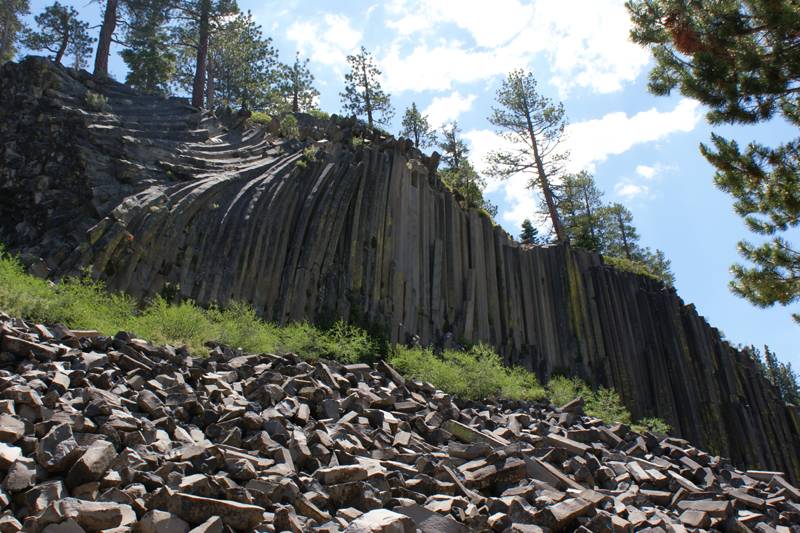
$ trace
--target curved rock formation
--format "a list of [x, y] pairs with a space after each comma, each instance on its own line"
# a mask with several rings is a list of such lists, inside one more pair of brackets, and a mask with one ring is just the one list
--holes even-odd
[[[178, 99], [138, 96], [119, 84], [96, 86], [84, 77], [32, 58], [19, 65], [7, 64], [0, 75], [0, 92], [4, 103], [0, 125], [3, 228], [34, 271], [55, 277], [89, 267], [113, 288], [144, 297], [168, 288], [200, 303], [249, 301], [264, 317], [281, 322], [307, 319], [325, 323], [340, 317], [371, 327], [397, 343], [417, 335], [423, 344], [461, 338], [493, 344], [510, 363], [531, 368], [543, 378], [557, 372], [581, 376], [593, 384], [616, 387], [635, 416], [660, 416], [693, 443], [733, 459], [734, 463], [783, 470], [800, 477], [800, 416], [796, 407], [783, 405], [748, 357], [729, 346], [694, 309], [661, 283], [605, 266], [599, 256], [564, 246], [524, 248], [477, 211], [464, 211], [431, 171], [436, 165], [404, 142], [368, 134], [351, 122], [300, 117], [301, 141], [281, 139], [264, 128], [242, 127], [234, 115], [222, 120], [198, 112]], [[103, 111], [89, 91], [105, 94], [110, 110]]]

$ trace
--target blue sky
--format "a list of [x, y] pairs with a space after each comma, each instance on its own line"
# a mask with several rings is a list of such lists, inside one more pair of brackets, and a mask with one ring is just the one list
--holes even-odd
[[[713, 169], [698, 152], [699, 143], [708, 141], [712, 128], [706, 123], [702, 106], [677, 94], [659, 98], [647, 93], [646, 80], [652, 61], [648, 52], [627, 40], [630, 23], [621, 0], [410, 0], [329, 2], [320, 0], [270, 1], [239, 0], [240, 8], [251, 11], [275, 43], [283, 60], [289, 62], [297, 50], [311, 58], [310, 66], [317, 79], [322, 110], [339, 112], [347, 55], [362, 44], [374, 53], [383, 72], [383, 85], [398, 112], [389, 131], [398, 132], [402, 110], [414, 101], [434, 123], [457, 119], [471, 147], [474, 164], [481, 170], [485, 153], [501, 144], [486, 118], [503, 75], [518, 66], [532, 70], [543, 93], [564, 103], [570, 122], [567, 141], [573, 169], [590, 169], [609, 201], [619, 201], [631, 208], [644, 245], [662, 249], [672, 262], [679, 294], [735, 343], [767, 345], [800, 370], [799, 327], [791, 321], [790, 312], [799, 310], [776, 307], [762, 310], [733, 295], [727, 288], [730, 264], [737, 261], [736, 242], [747, 235], [743, 221], [733, 211], [731, 198], [713, 186]], [[487, 197], [499, 206], [497, 221], [512, 234], [518, 234], [521, 219], [535, 215], [536, 195], [525, 187], [526, 178], [520, 175], [505, 182], [488, 183]], [[774, 122], [750, 127], [724, 127], [714, 129], [743, 143], [753, 139], [772, 144], [792, 137], [797, 131], [785, 124]], [[68, 0], [90, 24], [100, 23], [100, 8], [97, 3]], [[114, 48], [110, 64], [111, 74], [122, 81], [126, 69]], [[32, 0], [32, 16], [52, 2]]]

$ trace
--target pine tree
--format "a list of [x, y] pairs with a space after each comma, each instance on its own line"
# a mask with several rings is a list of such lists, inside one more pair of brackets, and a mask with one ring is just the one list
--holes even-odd
[[[649, 88], [654, 94], [665, 95], [677, 88], [683, 94], [701, 101], [710, 109], [707, 117], [712, 124], [755, 123], [780, 116], [795, 126], [800, 126], [800, 25], [800, 11], [796, 0], [631, 0], [626, 3], [634, 24], [631, 34], [632, 40], [651, 48], [657, 64], [650, 74]], [[712, 133], [712, 146], [701, 145], [701, 151], [716, 169], [714, 180], [718, 187], [735, 198], [734, 208], [756, 235], [768, 237], [769, 241], [756, 245], [742, 240], [738, 251], [751, 265], [733, 265], [731, 290], [758, 306], [789, 305], [800, 300], [800, 250], [785, 238], [800, 225], [800, 138], [792, 139], [774, 148], [751, 142], [744, 150], [733, 141]], [[795, 319], [800, 321], [800, 314], [794, 314]]]
[[343, 108], [345, 112], [357, 117], [366, 115], [368, 127], [372, 128], [375, 123], [383, 125], [388, 124], [394, 113], [390, 103], [390, 95], [382, 90], [379, 79], [381, 72], [375, 65], [371, 54], [362, 46], [359, 53], [347, 56], [351, 71], [345, 76], [345, 91], [340, 94]]
[[255, 23], [250, 11], [220, 23], [213, 33], [209, 46], [207, 75], [213, 89], [207, 89], [207, 107], [213, 107], [213, 98], [219, 98], [223, 104], [261, 110], [270, 108], [279, 98], [278, 86], [282, 72], [282, 66], [278, 61], [278, 53], [272, 44], [272, 39], [264, 37], [260, 26]]
[[489, 174], [503, 180], [517, 173], [530, 174], [529, 187], [539, 189], [543, 195], [549, 216], [558, 241], [564, 242], [567, 237], [558, 213], [551, 183], [554, 176], [559, 173], [566, 154], [558, 151], [558, 146], [563, 137], [566, 124], [565, 112], [562, 104], [554, 104], [550, 99], [539, 94], [537, 90], [537, 83], [530, 72], [515, 70], [510, 73], [497, 92], [498, 107], [493, 108], [489, 121], [500, 129], [503, 137], [514, 148], [489, 153]]
[[456, 122], [453, 122], [444, 126], [442, 130], [443, 138], [438, 145], [443, 152], [442, 159], [444, 166], [438, 173], [440, 179], [446, 186], [456, 193], [461, 202], [463, 208], [480, 208], [492, 217], [497, 215], [497, 206], [484, 198], [483, 194], [486, 184], [485, 179], [477, 172], [469, 161], [468, 156], [469, 150], [467, 146], [459, 136], [460, 130]]
[[8, 61], [13, 59], [16, 53], [16, 44], [20, 33], [25, 26], [21, 18], [29, 12], [29, 0], [4, 0], [0, 5], [0, 65]]
[[618, 203], [602, 207], [598, 212], [598, 216], [601, 223], [603, 244], [600, 251], [604, 257], [612, 259], [612, 264], [627, 267], [631, 270], [638, 271], [659, 279], [668, 285], [674, 285], [674, 275], [671, 271], [670, 262], [661, 250], [652, 251], [648, 248], [641, 246], [639, 242], [640, 237], [636, 228], [633, 224], [633, 215], [626, 207]]
[[751, 347], [758, 358], [759, 365], [766, 379], [777, 388], [779, 396], [782, 400], [796, 405], [800, 405], [800, 384], [798, 384], [798, 377], [792, 369], [790, 363], [783, 363], [779, 361], [777, 356], [766, 344], [764, 347], [763, 358], [757, 349]]
[[50, 6], [46, 7], [44, 11], [35, 17], [38, 31], [28, 30], [23, 39], [25, 46], [34, 50], [46, 50], [55, 54], [53, 60], [56, 64], [60, 64], [65, 54], [72, 54], [78, 57], [76, 63], [80, 64], [82, 61], [81, 57], [91, 45], [92, 40], [88, 35], [88, 23], [79, 20], [77, 11], [73, 8], [56, 2]]
[[[175, 40], [178, 45], [178, 67], [175, 80], [179, 86], [190, 91], [192, 105], [199, 108], [213, 106], [213, 97], [216, 91], [215, 86], [214, 64], [209, 62], [209, 54], [212, 38], [231, 18], [239, 13], [238, 5], [235, 0], [175, 0], [176, 18], [182, 22], [174, 31]], [[212, 70], [212, 75], [208, 76], [209, 65]]]
[[602, 216], [603, 212], [603, 194], [597, 187], [592, 176], [587, 171], [582, 171], [576, 174], [565, 175], [561, 183], [554, 192], [557, 208], [563, 224], [565, 232], [572, 244], [579, 247], [599, 252], [603, 249], [604, 220]]
[[282, 79], [279, 85], [279, 90], [284, 100], [290, 104], [292, 112], [296, 113], [301, 112], [306, 112], [317, 109], [317, 101], [319, 96], [319, 92], [314, 86], [314, 77], [308, 68], [309, 58], [302, 60], [298, 51], [292, 65], [284, 65], [283, 70]]
[[442, 151], [442, 161], [447, 168], [458, 168], [466, 158], [469, 150], [464, 142], [460, 137], [461, 130], [456, 121], [442, 125], [441, 131], [442, 139], [438, 142], [438, 146]]
[[675, 278], [674, 274], [671, 270], [671, 261], [667, 258], [663, 251], [658, 249], [654, 252], [647, 248], [643, 248], [639, 254], [639, 262], [643, 264], [650, 273], [661, 280], [669, 286], [673, 286], [675, 282]]
[[436, 141], [436, 136], [428, 121], [427, 116], [423, 116], [419, 111], [415, 103], [413, 101], [411, 106], [405, 110], [404, 116], [402, 122], [402, 128], [400, 135], [410, 139], [414, 142], [414, 146], [420, 149], [430, 146]]
[[607, 222], [605, 238], [605, 245], [604, 249], [606, 254], [624, 258], [630, 261], [636, 261], [640, 258], [638, 252], [638, 247], [639, 235], [633, 223], [633, 215], [626, 207], [619, 203], [613, 203], [603, 209], [602, 216], [607, 217]]
[[520, 242], [524, 244], [540, 244], [538, 229], [534, 227], [530, 219], [523, 219], [522, 226], [521, 225], [522, 230], [519, 236]]
[[168, 94], [169, 84], [175, 74], [177, 57], [170, 43], [170, 36], [165, 27], [169, 17], [169, 5], [167, 0], [127, 0], [128, 19], [126, 37], [127, 48], [120, 53], [128, 68], [126, 83], [136, 89], [149, 94]]

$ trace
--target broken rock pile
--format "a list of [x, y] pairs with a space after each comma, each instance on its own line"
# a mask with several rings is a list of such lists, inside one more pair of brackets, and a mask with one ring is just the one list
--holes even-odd
[[32, 324], [0, 314], [0, 531], [63, 532], [99, 531], [184, 532], [259, 531], [438, 532], [497, 531], [800, 531], [800, 492], [778, 472], [738, 471], [723, 459], [698, 450], [682, 439], [635, 433], [623, 425], [609, 426], [582, 413], [580, 398], [559, 409], [542, 402], [500, 401], [481, 403], [459, 401], [427, 384], [406, 380], [386, 363], [345, 365], [327, 362], [308, 362], [295, 355], [249, 354], [215, 345], [207, 358], [192, 358], [183, 347], [156, 346], [121, 332], [111, 339], [95, 332]]

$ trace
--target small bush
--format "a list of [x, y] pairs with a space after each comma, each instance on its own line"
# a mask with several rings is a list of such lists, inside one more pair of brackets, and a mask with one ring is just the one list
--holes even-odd
[[316, 109], [312, 109], [308, 111], [309, 116], [310, 115], [316, 119], [321, 120], [326, 120], [330, 119], [330, 114], [321, 110]]
[[653, 433], [667, 435], [671, 430], [671, 426], [661, 419], [652, 417], [648, 417], [639, 420], [637, 423], [633, 424], [632, 429], [640, 433], [646, 431]]
[[111, 107], [108, 103], [108, 99], [103, 95], [91, 91], [87, 91], [85, 95], [85, 101], [88, 108], [92, 110], [98, 112], [111, 112]]
[[358, 149], [362, 147], [365, 143], [365, 141], [363, 137], [353, 136], [355, 137], [351, 137], [351, 141], [350, 141], [353, 148]]
[[190, 301], [184, 301], [177, 304], [170, 304], [158, 295], [143, 311], [132, 319], [126, 329], [138, 336], [157, 343], [177, 345], [185, 344], [193, 351], [197, 353], [205, 353], [204, 341], [213, 340], [218, 331], [205, 311]]
[[620, 270], [649, 277], [656, 280], [664, 281], [648, 269], [646, 265], [637, 261], [630, 260], [626, 258], [609, 256], [604, 255], [603, 259], [606, 264]]
[[548, 382], [546, 388], [547, 395], [551, 403], [557, 407], [561, 407], [576, 398], [580, 396], [586, 400], [588, 396], [592, 394], [591, 389], [583, 382], [579, 379], [575, 378], [569, 378], [562, 376], [554, 376]]
[[250, 117], [250, 121], [253, 123], [263, 125], [268, 125], [272, 121], [272, 117], [268, 114], [262, 111], [253, 111]]
[[375, 341], [363, 330], [359, 328], [341, 321], [337, 321], [330, 329], [325, 332], [326, 347], [328, 351], [328, 356], [344, 363], [369, 362], [373, 362], [376, 358], [378, 347]]
[[614, 390], [601, 387], [595, 391], [586, 398], [585, 411], [588, 415], [593, 416], [602, 420], [608, 424], [631, 424], [631, 414], [624, 405], [618, 393]]
[[671, 428], [666, 422], [657, 418], [644, 418], [633, 424], [631, 422], [631, 414], [624, 405], [618, 393], [612, 389], [601, 387], [593, 391], [588, 385], [578, 378], [569, 378], [561, 376], [554, 376], [547, 384], [547, 395], [555, 406], [560, 407], [579, 396], [584, 398], [584, 412], [588, 415], [598, 418], [609, 424], [624, 424], [631, 425], [632, 429], [639, 432], [650, 431], [656, 433], [667, 434]]
[[544, 396], [544, 391], [532, 373], [520, 368], [509, 368], [504, 366], [500, 357], [489, 347], [479, 344], [466, 351], [448, 350], [437, 356], [431, 349], [398, 347], [389, 360], [401, 372], [411, 377], [429, 382], [446, 392], [467, 399], [483, 399], [501, 397], [515, 399], [538, 399]]
[[279, 134], [286, 138], [293, 139], [297, 139], [299, 136], [299, 132], [297, 120], [295, 116], [291, 114], [287, 114], [281, 118], [279, 125]]

